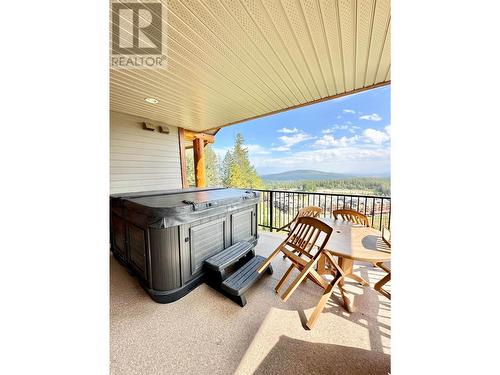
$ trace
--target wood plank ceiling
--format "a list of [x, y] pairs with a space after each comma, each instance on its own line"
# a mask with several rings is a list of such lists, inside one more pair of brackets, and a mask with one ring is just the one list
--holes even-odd
[[[132, 114], [195, 131], [205, 131], [248, 119], [390, 82], [391, 69], [390, 52], [390, 0], [163, 0], [163, 52], [167, 57], [167, 66], [163, 69], [110, 69], [110, 110]], [[159, 100], [158, 105], [145, 102], [145, 97], [153, 97]]]

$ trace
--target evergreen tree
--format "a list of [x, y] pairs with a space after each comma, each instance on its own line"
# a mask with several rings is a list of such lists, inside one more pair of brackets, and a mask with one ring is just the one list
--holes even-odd
[[243, 188], [262, 188], [263, 184], [254, 167], [250, 163], [248, 155], [248, 150], [244, 146], [244, 138], [239, 132], [235, 138], [235, 144], [233, 149], [227, 152], [223, 162], [223, 177], [222, 179], [224, 186], [228, 187]]
[[219, 158], [213, 149], [210, 144], [205, 147], [205, 159], [207, 182], [207, 186], [221, 186], [222, 183], [220, 173], [220, 163]]
[[185, 150], [186, 162], [186, 170], [187, 178], [189, 186], [194, 186], [195, 184], [194, 160], [193, 150], [194, 149], [187, 149]]
[[227, 187], [230, 186], [231, 180], [230, 181], [230, 176], [231, 172], [230, 172], [233, 161], [234, 163], [233, 152], [230, 150], [228, 150], [223, 160], [222, 165], [222, 181], [223, 185]]

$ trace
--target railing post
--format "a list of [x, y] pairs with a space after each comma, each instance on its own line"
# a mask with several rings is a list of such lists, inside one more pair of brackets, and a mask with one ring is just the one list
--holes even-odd
[[268, 209], [269, 213], [269, 222], [270, 232], [274, 231], [273, 230], [273, 191], [270, 191], [269, 201], [269, 205]]
[[391, 227], [390, 229], [391, 225], [391, 218], [392, 206], [390, 202], [390, 204], [388, 216], [388, 228], [390, 231]]
[[383, 209], [384, 197], [383, 199], [382, 197], [381, 202], [380, 217], [379, 230], [382, 230], [383, 216]]

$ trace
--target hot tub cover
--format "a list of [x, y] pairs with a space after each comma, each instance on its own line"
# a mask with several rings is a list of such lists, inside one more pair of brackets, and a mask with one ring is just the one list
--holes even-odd
[[219, 210], [226, 210], [233, 205], [238, 204], [246, 200], [258, 198], [258, 193], [254, 191], [249, 190], [226, 188], [190, 188], [192, 189], [172, 190], [163, 190], [159, 191], [118, 194], [111, 195], [112, 201], [127, 210], [146, 215], [151, 218], [150, 224], [156, 223], [155, 227], [162, 228], [181, 224], [187, 221], [189, 217], [196, 216], [203, 213], [203, 215], [208, 214], [207, 210], [213, 210], [214, 213]]

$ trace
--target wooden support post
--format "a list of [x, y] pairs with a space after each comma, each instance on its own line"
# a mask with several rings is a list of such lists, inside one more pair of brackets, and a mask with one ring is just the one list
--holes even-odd
[[201, 138], [194, 138], [193, 143], [194, 156], [195, 172], [195, 181], [196, 187], [206, 187], [206, 172], [205, 168], [204, 145], [204, 140]]

